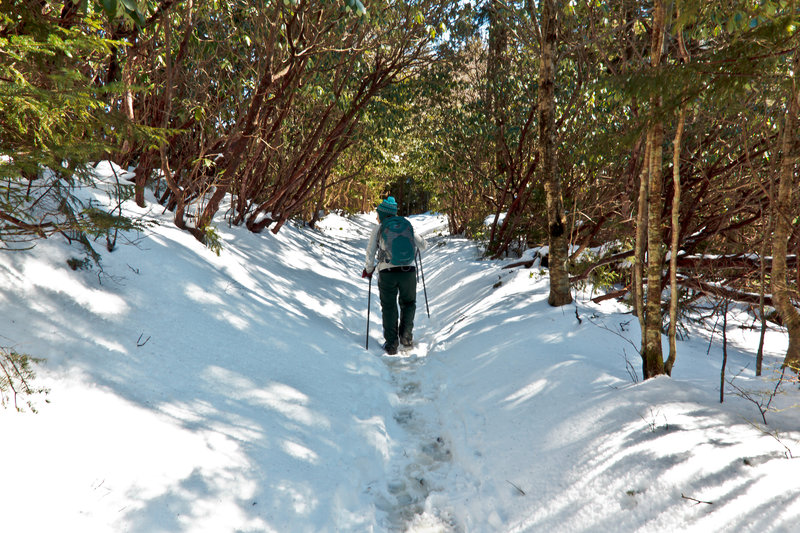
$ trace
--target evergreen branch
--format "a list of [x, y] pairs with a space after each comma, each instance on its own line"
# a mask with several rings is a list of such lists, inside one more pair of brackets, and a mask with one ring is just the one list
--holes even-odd
[[37, 224], [29, 224], [7, 213], [0, 211], [0, 220], [4, 220], [13, 224], [20, 229], [26, 230], [34, 233], [42, 238], [47, 238], [47, 234], [44, 229], [49, 229], [55, 231], [57, 228], [55, 224], [48, 222]]

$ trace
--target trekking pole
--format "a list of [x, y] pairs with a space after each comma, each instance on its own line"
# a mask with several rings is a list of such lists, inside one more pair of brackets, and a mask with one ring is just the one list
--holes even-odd
[[365, 349], [368, 350], [369, 336], [370, 317], [371, 303], [371, 290], [372, 278], [370, 275], [369, 280], [368, 305], [366, 336]]
[[430, 318], [430, 314], [427, 295], [424, 278], [424, 272], [422, 268], [421, 254], [418, 249], [415, 258], [415, 262], [417, 262], [417, 258], [419, 258], [418, 264], [419, 271], [422, 281], [425, 300], [426, 306], [426, 310], [428, 318]]

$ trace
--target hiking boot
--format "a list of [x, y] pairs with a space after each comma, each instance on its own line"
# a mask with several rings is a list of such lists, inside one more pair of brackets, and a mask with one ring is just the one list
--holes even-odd
[[383, 344], [383, 348], [388, 355], [395, 355], [397, 352], [397, 346], [395, 345], [390, 344], [387, 342]]
[[412, 334], [404, 334], [400, 336], [400, 343], [404, 346], [409, 347], [413, 345], [413, 338]]

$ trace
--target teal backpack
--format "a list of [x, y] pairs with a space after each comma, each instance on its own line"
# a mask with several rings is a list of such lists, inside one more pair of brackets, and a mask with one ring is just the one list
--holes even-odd
[[385, 247], [380, 249], [383, 253], [383, 261], [387, 262], [393, 265], [409, 265], [413, 263], [416, 253], [416, 247], [412, 225], [406, 218], [399, 216], [393, 216], [386, 219], [381, 223], [380, 232], [381, 241]]

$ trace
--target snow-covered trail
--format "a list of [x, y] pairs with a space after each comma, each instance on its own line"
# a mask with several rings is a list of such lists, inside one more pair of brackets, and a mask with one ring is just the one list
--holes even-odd
[[[797, 411], [784, 411], [786, 419], [774, 422], [782, 429], [759, 428], [751, 404], [729, 392], [725, 405], [718, 404], [719, 358], [710, 356], [705, 331], [693, 329], [694, 342], [680, 343], [681, 367], [672, 378], [632, 383], [626, 358], [635, 366], [638, 355], [628, 342], [638, 342], [630, 313], [614, 302], [596, 306], [578, 291], [575, 305], [554, 309], [547, 304], [547, 273], [536, 269], [502, 270], [502, 263], [481, 260], [475, 243], [456, 238], [439, 238], [426, 255], [425, 268], [432, 318], [423, 318], [425, 352], [397, 365], [397, 389], [410, 391], [400, 413], [413, 447], [404, 462], [414, 480], [418, 475], [426, 483], [406, 510], [412, 517], [407, 531], [697, 531], [794, 531], [792, 517], [800, 517], [800, 491], [787, 470], [800, 469], [784, 446], [800, 450]], [[729, 352], [733, 354], [741, 386], [758, 387], [747, 376], [756, 343], [751, 329], [729, 331]], [[780, 333], [771, 331], [774, 361], [780, 361]], [[778, 397], [780, 404], [790, 406], [796, 401]], [[771, 389], [775, 382], [767, 378], [763, 390]]]
[[[6, 457], [0, 491], [4, 531], [109, 533], [368, 532], [665, 532], [670, 531], [793, 532], [800, 515], [800, 462], [786, 458], [800, 456], [800, 393], [788, 385], [776, 399], [765, 428], [752, 403], [729, 393], [724, 405], [718, 403], [720, 336], [688, 323], [693, 337], [680, 343], [674, 377], [633, 384], [625, 358], [635, 362], [637, 337], [628, 310], [612, 301], [596, 306], [580, 291], [575, 305], [556, 309], [547, 306], [547, 273], [536, 269], [503, 270], [504, 262], [481, 260], [475, 243], [439, 233], [443, 220], [430, 214], [411, 219], [432, 244], [422, 258], [432, 317], [426, 316], [420, 287], [415, 332], [418, 348], [391, 358], [381, 354], [380, 308], [373, 283], [370, 350], [364, 350], [368, 282], [360, 278], [367, 236], [375, 217], [327, 216], [318, 230], [287, 224], [278, 235], [255, 235], [217, 220], [224, 247], [219, 257], [176, 227], [157, 204], [143, 211], [130, 202], [123, 208], [159, 223], [142, 234], [125, 234], [112, 254], [98, 244], [104, 270], [71, 270], [65, 263], [82, 252], [55, 237], [30, 251], [0, 256], [0, 345], [47, 359], [37, 383], [50, 388], [49, 403], [38, 401], [39, 415], [0, 410], [0, 456]], [[730, 326], [729, 371], [740, 386], [755, 393], [773, 389], [774, 381], [754, 378], [751, 368], [759, 331]], [[767, 335], [767, 365], [778, 363], [786, 344], [785, 331], [772, 327]], [[744, 311], [729, 323], [750, 323]], [[714, 504], [695, 504], [684, 495]]]
[[[396, 531], [427, 533], [446, 533], [493, 529], [489, 524], [479, 525], [459, 514], [458, 501], [464, 499], [463, 491], [481, 486], [481, 480], [453, 452], [454, 430], [466, 429], [463, 413], [451, 409], [447, 399], [451, 377], [436, 373], [437, 362], [448, 348], [446, 339], [470, 311], [480, 306], [481, 299], [493, 289], [486, 288], [487, 270], [496, 267], [480, 260], [480, 252], [474, 242], [451, 237], [439, 229], [421, 229], [430, 243], [423, 257], [423, 271], [429, 299], [430, 316], [425, 312], [425, 287], [418, 285], [417, 330], [419, 341], [412, 350], [383, 358], [392, 372], [392, 379], [398, 398], [395, 418], [407, 432], [406, 441], [401, 443], [402, 453], [396, 458], [395, 475], [389, 486], [396, 499], [395, 506], [389, 510], [393, 526], [397, 525]], [[470, 266], [469, 271], [459, 267], [466, 261]]]
[[278, 235], [254, 235], [240, 228], [218, 227], [225, 246], [220, 258], [176, 228], [157, 206], [146, 215], [161, 224], [144, 235], [132, 235], [110, 254], [99, 245], [104, 270], [70, 271], [65, 261], [81, 251], [54, 238], [25, 253], [0, 255], [0, 296], [6, 313], [0, 324], [1, 345], [48, 359], [38, 381], [51, 389], [49, 405], [40, 401], [38, 416], [0, 410], [3, 433], [0, 454], [20, 459], [9, 465], [0, 488], [0, 500], [11, 503], [3, 515], [9, 530], [106, 532], [203, 531], [365, 531], [386, 526], [390, 512], [375, 503], [390, 494], [388, 477], [404, 432], [394, 418], [397, 395], [390, 370], [377, 351], [364, 351], [366, 288], [360, 274], [369, 222], [359, 217], [322, 232], [288, 226]]
[[413, 532], [440, 532], [461, 531], [453, 517], [448, 516], [447, 509], [431, 507], [428, 498], [431, 493], [446, 491], [447, 487], [440, 484], [440, 480], [447, 477], [441, 473], [447, 471], [451, 466], [452, 455], [437, 416], [435, 391], [424, 390], [420, 377], [427, 354], [427, 346], [422, 342], [413, 348], [398, 352], [398, 356], [385, 356], [384, 360], [391, 371], [392, 381], [397, 393], [394, 419], [405, 431], [405, 438], [397, 443], [396, 449], [400, 452], [392, 459], [387, 486], [392, 500], [375, 502], [386, 511], [390, 530]]
[[[435, 337], [437, 324], [428, 317], [425, 293], [425, 267], [430, 263], [429, 276], [437, 277], [440, 260], [437, 256], [446, 240], [443, 235], [447, 223], [443, 218], [410, 217], [416, 229], [428, 242], [429, 248], [420, 259], [422, 263], [418, 273], [417, 307], [414, 332], [415, 342], [413, 347], [403, 348], [395, 355], [382, 354], [381, 310], [376, 286], [372, 287], [373, 292], [370, 328], [370, 340], [371, 352], [378, 353], [389, 370], [389, 379], [394, 391], [393, 408], [393, 420], [403, 429], [392, 448], [394, 452], [389, 462], [387, 490], [376, 497], [376, 507], [385, 513], [388, 531], [441, 533], [461, 531], [453, 517], [448, 516], [446, 509], [432, 508], [428, 501], [429, 493], [447, 491], [440, 481], [447, 478], [441, 473], [450, 467], [452, 457], [446, 439], [442, 436], [441, 423], [438, 416], [436, 389], [423, 389], [424, 367], [430, 351], [430, 340]], [[366, 248], [370, 227], [350, 244], [363, 252]]]

